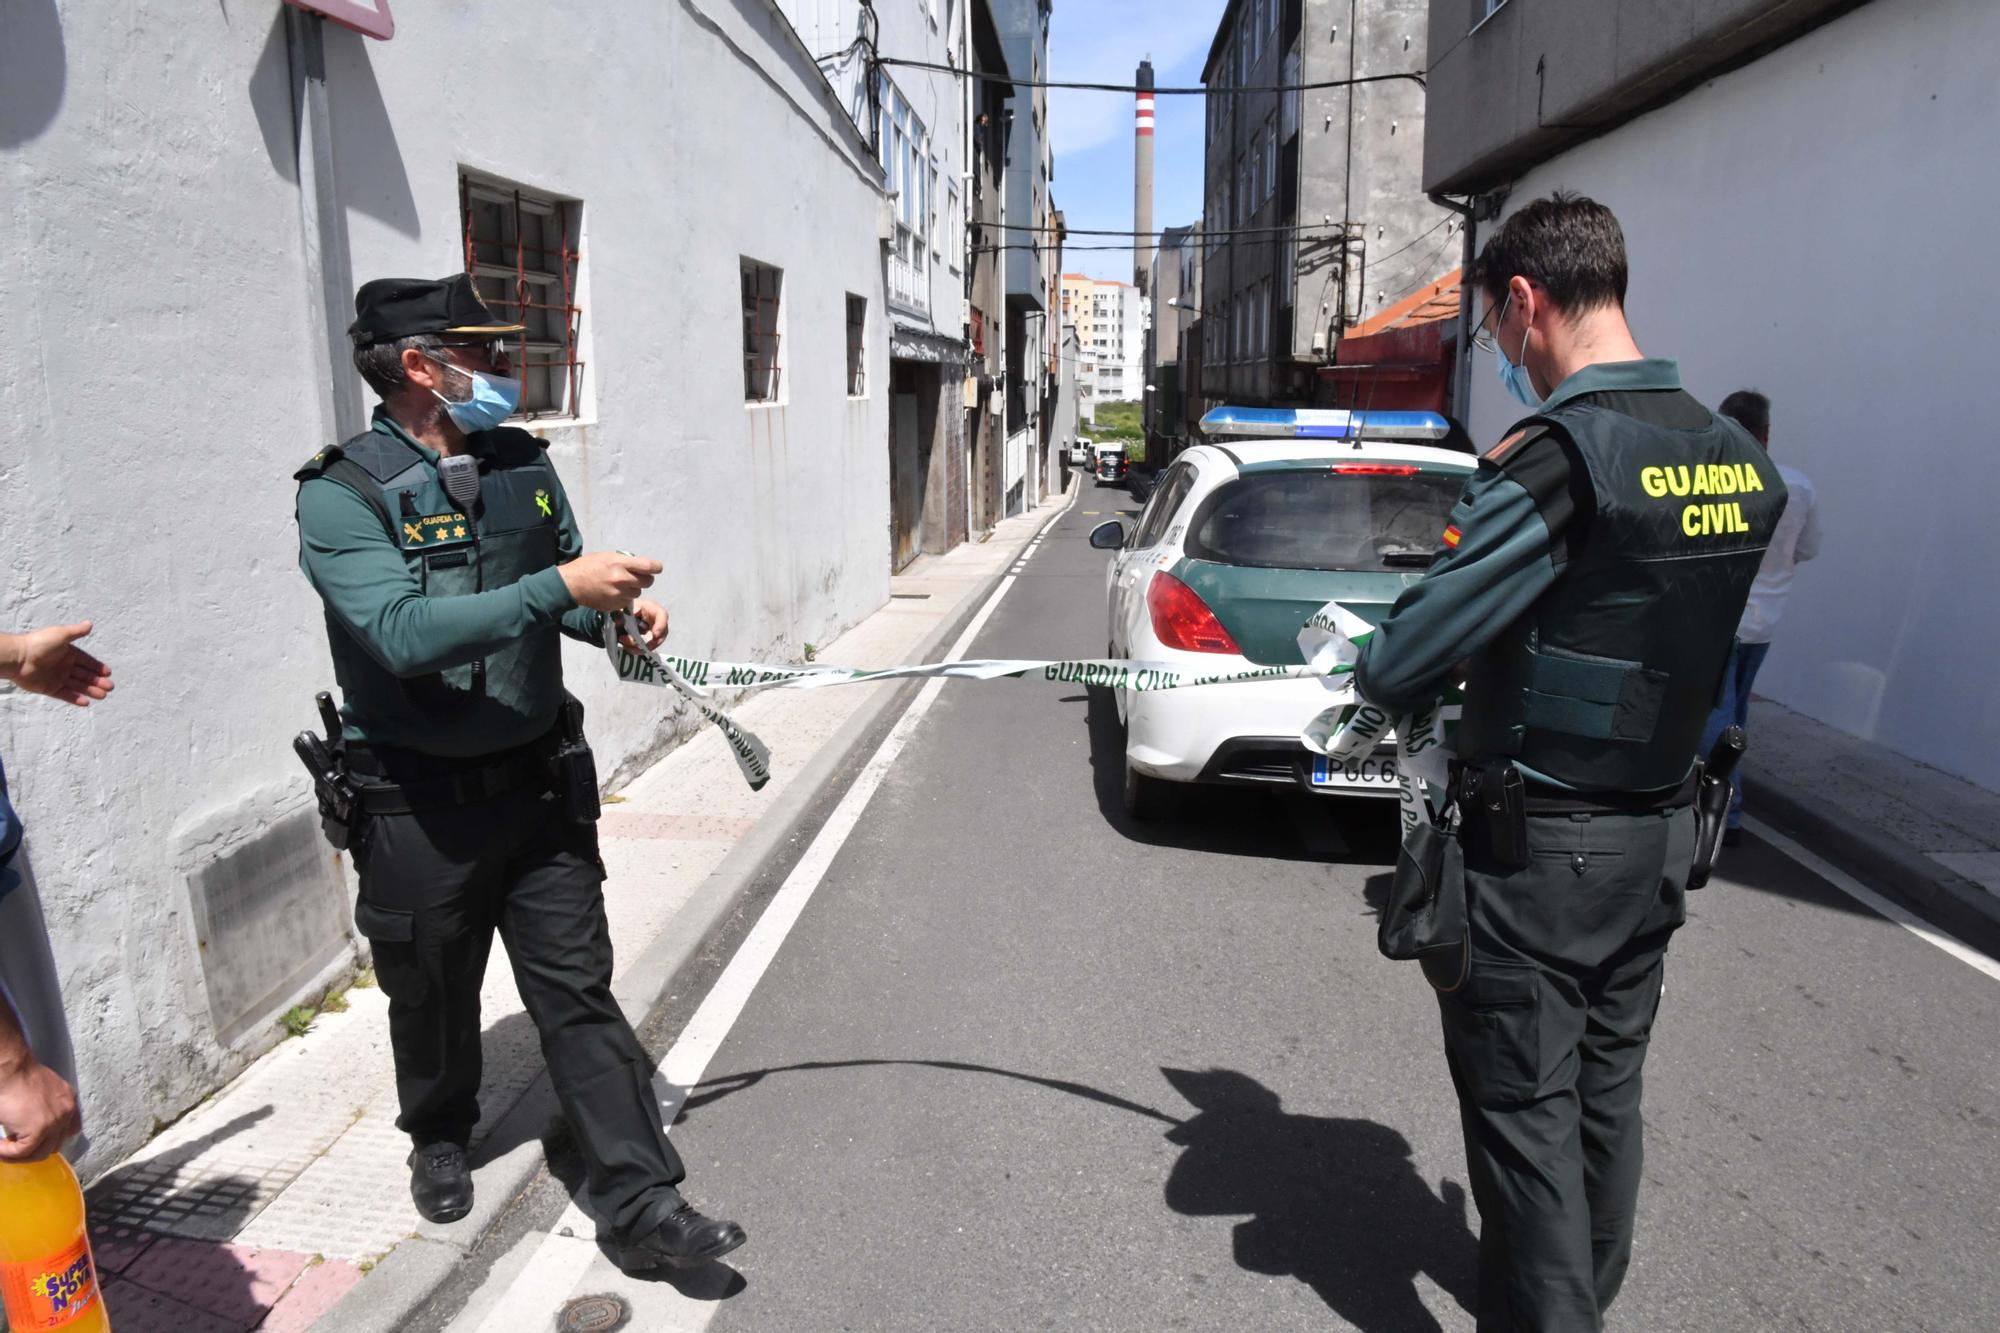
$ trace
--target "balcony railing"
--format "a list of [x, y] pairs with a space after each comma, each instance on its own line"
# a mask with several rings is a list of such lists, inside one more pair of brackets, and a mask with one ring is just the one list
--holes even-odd
[[892, 254], [888, 262], [888, 301], [892, 308], [914, 315], [928, 316], [930, 307], [929, 296], [929, 275], [926, 267], [913, 264]]

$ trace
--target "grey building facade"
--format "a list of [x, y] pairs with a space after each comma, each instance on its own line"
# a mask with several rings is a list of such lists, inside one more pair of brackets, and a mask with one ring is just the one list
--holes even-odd
[[1218, 27], [1202, 77], [1210, 91], [1205, 131], [1203, 392], [1211, 399], [1253, 403], [1312, 402], [1316, 368], [1330, 360], [1342, 332], [1441, 276], [1458, 262], [1456, 229], [1451, 211], [1427, 200], [1421, 186], [1426, 96], [1416, 77], [1287, 93], [1276, 88], [1424, 72], [1429, 14], [1424, 0], [1231, 0]]
[[1198, 226], [1166, 227], [1153, 254], [1149, 284], [1154, 295], [1152, 315], [1146, 334], [1143, 420], [1147, 439], [1147, 465], [1163, 467], [1184, 443], [1190, 424], [1185, 417], [1184, 352], [1187, 331], [1198, 318]]
[[1004, 513], [1012, 515], [1040, 499], [1038, 477], [1046, 475], [1041, 414], [1047, 389], [1050, 275], [1059, 268], [1050, 192], [1053, 161], [1047, 118], [1047, 88], [1035, 86], [1047, 80], [1048, 34], [1052, 0], [989, 0], [1008, 68], [1018, 82], [1005, 114], [1004, 246], [1006, 367]]

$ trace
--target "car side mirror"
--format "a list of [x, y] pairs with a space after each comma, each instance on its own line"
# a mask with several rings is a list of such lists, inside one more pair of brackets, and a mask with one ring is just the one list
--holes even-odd
[[1126, 532], [1123, 522], [1112, 520], [1099, 525], [1090, 532], [1089, 543], [1093, 548], [1109, 550], [1123, 549], [1126, 539]]

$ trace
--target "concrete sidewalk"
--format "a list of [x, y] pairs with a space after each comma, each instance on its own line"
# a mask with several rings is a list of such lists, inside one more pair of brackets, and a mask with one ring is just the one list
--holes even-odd
[[[554, 1111], [536, 1035], [498, 948], [483, 991], [485, 1068], [481, 1122], [471, 1148], [479, 1197], [471, 1216], [447, 1227], [422, 1222], [408, 1199], [407, 1140], [398, 1131], [384, 995], [364, 983], [347, 992], [345, 1011], [322, 1014], [302, 1038], [285, 1042], [89, 1190], [92, 1233], [108, 1305], [122, 1333], [232, 1333], [324, 1327], [393, 1329], [455, 1266], [542, 1165], [542, 1135]], [[897, 683], [806, 692], [770, 691], [741, 701], [730, 712], [773, 748], [772, 779], [760, 793], [748, 789], [718, 733], [708, 726], [608, 799], [600, 826], [609, 921], [620, 966], [614, 988], [635, 1027], [663, 999], [674, 977], [788, 837], [818, 792], [899, 692]], [[1038, 509], [999, 524], [988, 540], [922, 559], [892, 581], [890, 601], [821, 652], [821, 660], [864, 667], [931, 659], [1067, 497], [1057, 495]]]
[[1744, 762], [1745, 811], [1776, 826], [1932, 924], [1991, 956], [2000, 957], [2000, 795], [1759, 698], [1751, 704], [1750, 747]]

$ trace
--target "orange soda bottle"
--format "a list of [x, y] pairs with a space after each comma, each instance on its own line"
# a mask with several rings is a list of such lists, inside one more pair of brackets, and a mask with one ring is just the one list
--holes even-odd
[[109, 1333], [110, 1327], [89, 1242], [82, 1193], [74, 1172], [59, 1153], [37, 1163], [0, 1163], [0, 1297], [11, 1333]]

